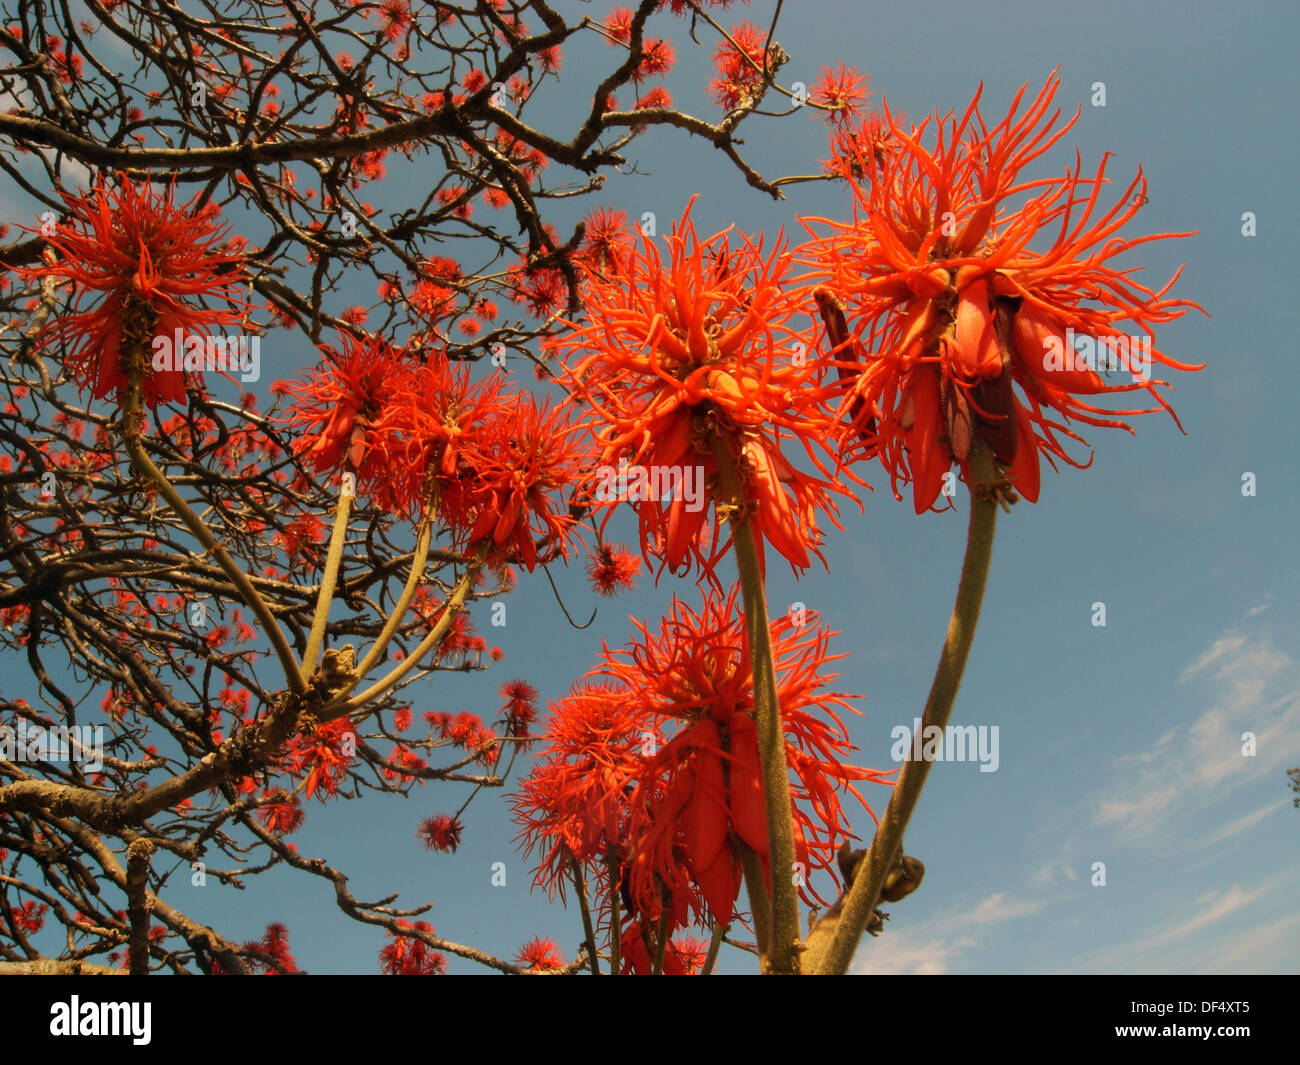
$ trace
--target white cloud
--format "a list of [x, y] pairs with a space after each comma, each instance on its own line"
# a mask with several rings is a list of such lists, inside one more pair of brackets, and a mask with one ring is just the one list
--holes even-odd
[[[1294, 658], [1279, 649], [1267, 633], [1248, 635], [1234, 629], [1222, 635], [1181, 672], [1183, 683], [1198, 677], [1211, 691], [1210, 706], [1189, 723], [1168, 730], [1147, 749], [1116, 759], [1116, 776], [1091, 799], [1093, 825], [1114, 827], [1118, 840], [1129, 844], [1177, 839], [1205, 847], [1202, 833], [1170, 831], [1170, 825], [1180, 819], [1202, 818], [1234, 789], [1285, 768], [1283, 763], [1294, 756], [1294, 737], [1300, 730], [1300, 679]], [[1243, 733], [1255, 734], [1256, 754], [1243, 754]]]
[[1233, 969], [1255, 972], [1270, 970], [1295, 959], [1295, 943], [1283, 951], [1269, 945], [1265, 931], [1293, 926], [1298, 918], [1290, 916], [1278, 922], [1241, 929], [1241, 921], [1260, 909], [1259, 902], [1276, 893], [1286, 877], [1276, 876], [1253, 887], [1233, 886], [1184, 901], [1147, 935], [1126, 936], [1122, 942], [1110, 944], [1088, 954], [1071, 968], [1071, 972], [1116, 974], [1139, 972], [1162, 973], [1217, 972]]
[[1201, 841], [1201, 845], [1207, 849], [1214, 847], [1228, 840], [1241, 837], [1273, 813], [1288, 807], [1287, 803], [1279, 801], [1262, 807], [1231, 822]]
[[896, 975], [932, 975], [950, 972], [962, 963], [964, 955], [980, 947], [994, 926], [1033, 915], [1043, 908], [1044, 902], [1008, 896], [1007, 892], [998, 892], [981, 900], [972, 907], [954, 909], [925, 921], [924, 931], [896, 930], [886, 924], [886, 931], [875, 941], [865, 936], [850, 970], [856, 974]]

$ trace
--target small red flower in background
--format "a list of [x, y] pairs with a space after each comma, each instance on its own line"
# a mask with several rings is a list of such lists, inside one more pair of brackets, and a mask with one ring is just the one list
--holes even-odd
[[[295, 796], [287, 801], [271, 803], [260, 807], [257, 812], [269, 832], [283, 835], [292, 833], [302, 825], [305, 816], [298, 798]], [[264, 798], [274, 795], [275, 791], [267, 791], [262, 794]]]
[[429, 849], [453, 854], [460, 844], [463, 830], [463, 825], [458, 818], [443, 814], [425, 819], [420, 825], [417, 834]]
[[513, 737], [521, 738], [529, 736], [529, 727], [536, 716], [536, 701], [538, 693], [534, 687], [522, 680], [515, 679], [503, 683], [499, 689], [499, 694], [505, 701], [503, 708], [506, 724], [506, 734]]
[[28, 934], [34, 934], [40, 931], [44, 924], [45, 916], [49, 909], [48, 904], [40, 903], [28, 899], [20, 907], [11, 907], [9, 911], [9, 918], [19, 930]]
[[[447, 959], [421, 939], [411, 935], [390, 932], [394, 939], [380, 951], [381, 971], [386, 975], [435, 975], [445, 973]], [[432, 925], [424, 921], [411, 922], [399, 919], [397, 927], [432, 935], [436, 932]]]
[[860, 114], [859, 104], [865, 102], [869, 95], [867, 88], [869, 77], [858, 73], [856, 69], [841, 63], [832, 71], [829, 67], [822, 67], [820, 76], [810, 89], [809, 100], [828, 110], [824, 118], [828, 124], [842, 126]]
[[310, 799], [319, 789], [321, 801], [335, 794], [340, 784], [347, 776], [352, 757], [347, 751], [349, 747], [355, 751], [355, 732], [352, 723], [345, 717], [318, 726], [310, 736], [294, 736], [286, 747], [286, 768], [295, 778], [306, 774], [305, 796]]
[[641, 567], [641, 560], [620, 544], [611, 545], [601, 544], [587, 561], [587, 577], [600, 596], [611, 597], [635, 586], [635, 578]]
[[[1193, 234], [1115, 237], [1146, 201], [1142, 169], [1115, 205], [1095, 218], [1105, 178], [1105, 158], [1093, 178], [1082, 177], [1079, 165], [1061, 177], [1016, 183], [1019, 171], [1057, 144], [1078, 118], [1052, 133], [1059, 112], [1047, 116], [1060, 79], [1054, 74], [1020, 118], [1021, 88], [1006, 119], [989, 129], [978, 112], [979, 92], [961, 118], [935, 116], [935, 149], [920, 144], [930, 120], [908, 129], [887, 114], [888, 129], [874, 134], [883, 147], [865, 154], [861, 141], [840, 137], [835, 150], [855, 154], [841, 165], [855, 192], [857, 211], [852, 223], [825, 222], [831, 233], [806, 244], [802, 253], [825, 283], [812, 290], [842, 368], [853, 381], [843, 408], [869, 454], [878, 452], [894, 483], [912, 481], [916, 512], [931, 508], [954, 460], [965, 473], [972, 446], [987, 445], [1017, 490], [1032, 503], [1040, 493], [1039, 454], [1075, 465], [1056, 434], [1081, 442], [1081, 437], [1053, 417], [1134, 431], [1117, 417], [1171, 409], [1149, 374], [1155, 363], [1186, 371], [1202, 368], [1175, 362], [1155, 347], [1154, 325], [1175, 320], [1199, 304], [1164, 298], [1179, 274], [1157, 291], [1132, 280], [1136, 269], [1111, 266], [1109, 261], [1148, 242]], [[1106, 410], [1076, 397], [1146, 390], [1159, 406], [1140, 410]], [[1068, 342], [1078, 336], [1116, 357], [1114, 366], [1081, 362]], [[1130, 372], [1130, 383], [1110, 383], [1097, 371], [1105, 367]], [[1045, 230], [1054, 241], [1047, 251], [1031, 252], [1027, 244]], [[1138, 329], [1129, 337], [1119, 327], [1128, 321]], [[1025, 193], [1029, 198], [1014, 208], [1007, 201]]]
[[[703, 967], [707, 954], [707, 943], [693, 936], [678, 936], [670, 939], [664, 953], [662, 973], [668, 976], [698, 974]], [[653, 962], [643, 929], [646, 923], [643, 919], [635, 919], [622, 931], [621, 944], [623, 957], [622, 974], [649, 975], [653, 973]]]
[[546, 971], [564, 969], [567, 963], [557, 944], [549, 938], [533, 937], [520, 948], [515, 958], [517, 964], [532, 971]]
[[282, 975], [281, 970], [293, 973], [299, 971], [289, 948], [288, 933], [285, 924], [275, 922], [267, 925], [263, 937], [259, 940], [244, 945], [244, 951], [255, 952], [267, 955], [270, 960], [266, 961], [254, 958], [249, 959], [251, 966], [266, 975]]
[[[51, 321], [41, 335], [44, 341], [56, 340], [70, 346], [64, 366], [82, 389], [89, 388], [96, 399], [127, 389], [130, 380], [127, 359], [133, 345], [139, 345], [145, 403], [179, 402], [185, 399], [186, 373], [178, 370], [152, 371], [151, 358], [154, 338], [208, 336], [210, 327], [242, 322], [246, 306], [236, 297], [245, 261], [216, 220], [216, 207], [197, 208], [198, 196], [182, 206], [174, 205], [172, 187], [163, 193], [146, 181], [138, 184], [123, 176], [116, 192], [102, 183], [78, 197], [64, 194], [71, 218], [42, 236], [61, 256], [60, 262], [17, 270], [27, 280], [64, 279], [73, 283], [74, 312]], [[80, 309], [88, 292], [105, 294], [96, 307]], [[207, 308], [197, 300], [218, 297], [231, 305], [226, 308]]]

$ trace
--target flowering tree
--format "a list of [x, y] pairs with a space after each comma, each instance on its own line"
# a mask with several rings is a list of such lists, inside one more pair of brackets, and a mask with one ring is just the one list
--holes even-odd
[[[545, 3], [244, 5], [219, 19], [90, 0], [83, 21], [26, 7], [6, 16], [4, 90], [21, 105], [0, 116], [0, 130], [20, 155], [0, 164], [46, 210], [0, 250], [6, 278], [0, 604], [5, 643], [30, 669], [31, 690], [0, 695], [0, 965], [7, 970], [289, 972], [296, 968], [283, 924], [240, 945], [175, 906], [160, 854], [229, 884], [277, 865], [330, 882], [342, 913], [386, 931], [385, 973], [437, 973], [450, 952], [502, 971], [711, 972], [724, 944], [753, 953], [764, 973], [844, 973], [859, 939], [920, 884], [924, 866], [901, 848], [929, 766], [923, 758], [894, 773], [856, 766], [831, 665], [848, 651], [810, 612], [769, 617], [764, 582], [775, 555], [801, 575], [823, 558], [824, 522], [843, 527], [876, 460], [923, 514], [968, 486], [970, 534], [956, 603], [923, 723], [945, 727], [974, 635], [998, 509], [1040, 496], [1040, 457], [1071, 463], [1072, 425], [1123, 427], [1138, 410], [1097, 406], [1099, 396], [1140, 391], [1172, 415], [1151, 366], [1191, 370], [1154, 346], [1154, 328], [1198, 306], [1136, 282], [1128, 254], [1156, 236], [1119, 236], [1146, 199], [1143, 176], [1107, 198], [1105, 168], [1028, 181], [1020, 172], [1055, 149], [1072, 125], [1051, 112], [1057, 78], [988, 126], [977, 95], [962, 112], [914, 122], [865, 110], [865, 77], [841, 65], [798, 94], [778, 84], [785, 58], [772, 26], [720, 22], [728, 3], [657, 2], [569, 20]], [[307, 803], [452, 780], [489, 795], [539, 745], [510, 802], [538, 887], [575, 905], [582, 925], [574, 960], [540, 937], [507, 961], [442, 936], [413, 908], [359, 902], [342, 871], [292, 845]], [[467, 604], [509, 595], [517, 577], [575, 557], [584, 544], [591, 584], [610, 595], [634, 582], [642, 563], [678, 584], [661, 619], [642, 621], [542, 716], [527, 681], [496, 683], [495, 716], [414, 711], [412, 686], [441, 671], [486, 671], [500, 656], [468, 625]], [[704, 137], [734, 162], [738, 183], [777, 197], [790, 181], [838, 180], [848, 192], [842, 219], [805, 219], [806, 237], [697, 233], [689, 204], [664, 238], [600, 205], [598, 192], [651, 125]], [[736, 131], [766, 101], [826, 117], [831, 157], [819, 175], [766, 178], [746, 163]], [[663, 80], [673, 66], [677, 43], [713, 36], [715, 121], [675, 109]], [[259, 396], [260, 339], [278, 329], [301, 332], [318, 361]], [[1066, 345], [1075, 334], [1118, 352], [1128, 322], [1148, 339], [1142, 373], [1117, 383]], [[570, 123], [544, 102], [570, 48], [605, 65]], [[363, 198], [389, 168], [419, 175], [417, 199], [380, 211]], [[428, 847], [456, 850], [464, 805], [421, 826]], [[551, 200], [592, 199], [584, 224], [563, 236], [548, 221]], [[634, 510], [640, 554], [605, 540], [613, 514]], [[377, 285], [374, 305], [340, 306], [335, 291], [358, 274]], [[531, 363], [542, 386], [522, 389], [500, 371], [508, 360]], [[828, 908], [805, 932], [799, 903]]]

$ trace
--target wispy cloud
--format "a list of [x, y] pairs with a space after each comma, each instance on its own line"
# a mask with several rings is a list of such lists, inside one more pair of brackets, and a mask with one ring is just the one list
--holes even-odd
[[1269, 804], [1236, 819], [1202, 840], [1202, 846], [1207, 850], [1231, 839], [1239, 839], [1268, 817], [1289, 805], [1284, 801]]
[[[1204, 848], [1204, 837], [1198, 833], [1169, 833], [1169, 825], [1180, 818], [1203, 817], [1208, 808], [1222, 803], [1227, 793], [1268, 773], [1280, 771], [1295, 749], [1288, 739], [1300, 731], [1300, 672], [1293, 657], [1279, 649], [1267, 632], [1247, 633], [1234, 628], [1216, 639], [1181, 672], [1180, 681], [1185, 684], [1196, 679], [1207, 689], [1209, 706], [1190, 723], [1166, 731], [1145, 751], [1124, 756], [1115, 763], [1115, 778], [1093, 795], [1093, 825], [1114, 828], [1120, 842], [1135, 843], [1162, 838], [1194, 840], [1198, 848]], [[1245, 734], [1254, 736], [1254, 753], [1247, 753]]]
[[995, 927], [1010, 921], [1031, 917], [1045, 907], [1044, 902], [1011, 896], [1003, 891], [983, 898], [973, 906], [953, 908], [934, 918], [927, 919], [923, 931], [888, 929], [877, 942], [866, 942], [860, 947], [851, 971], [858, 974], [897, 975], [935, 975], [949, 972], [961, 966], [966, 955], [982, 946]]
[[[1083, 973], [1186, 972], [1270, 971], [1296, 962], [1298, 944], [1294, 936], [1300, 931], [1300, 914], [1244, 929], [1240, 926], [1263, 900], [1277, 894], [1287, 878], [1276, 876], [1251, 888], [1235, 885], [1185, 901], [1146, 935], [1125, 935], [1122, 942], [1109, 944], [1087, 954], [1070, 971]], [[1266, 934], [1270, 931], [1291, 939], [1270, 943]]]

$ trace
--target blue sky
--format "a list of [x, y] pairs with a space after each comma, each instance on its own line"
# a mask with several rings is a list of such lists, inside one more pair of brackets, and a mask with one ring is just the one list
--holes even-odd
[[[1044, 471], [1041, 499], [1001, 518], [981, 625], [953, 721], [999, 728], [1000, 767], [988, 774], [972, 763], [935, 765], [905, 846], [927, 865], [923, 888], [893, 908], [886, 934], [860, 948], [853, 971], [936, 973], [1297, 972], [1300, 968], [1300, 821], [1283, 771], [1300, 763], [1300, 613], [1297, 609], [1296, 312], [1291, 255], [1299, 237], [1294, 200], [1297, 9], [1285, 3], [1186, 8], [1170, 4], [855, 4], [812, 0], [787, 4], [776, 37], [792, 57], [783, 81], [814, 81], [821, 66], [846, 61], [871, 74], [872, 98], [912, 117], [964, 107], [982, 79], [985, 118], [1000, 119], [1022, 82], [1034, 93], [1060, 65], [1059, 106], [1080, 120], [1044, 162], [1044, 174], [1072, 165], [1077, 147], [1087, 172], [1109, 150], [1116, 196], [1142, 164], [1151, 200], [1124, 234], [1199, 231], [1197, 238], [1148, 244], [1130, 258], [1153, 286], [1187, 264], [1175, 293], [1207, 308], [1158, 330], [1162, 350], [1204, 371], [1175, 375], [1172, 402], [1188, 435], [1163, 414], [1134, 419], [1136, 434], [1089, 428], [1095, 458], [1089, 470]], [[862, 764], [889, 769], [890, 730], [919, 714], [947, 624], [965, 535], [965, 512], [916, 516], [874, 469], [863, 515], [848, 507], [826, 550], [830, 574], [814, 567], [800, 581], [773, 565], [769, 592], [773, 614], [798, 599], [841, 633], [838, 689], [864, 695], [849, 726]], [[531, 891], [502, 798], [481, 795], [466, 813], [465, 843], [455, 856], [427, 853], [414, 835], [421, 819], [459, 806], [458, 785], [426, 786], [406, 800], [382, 797], [309, 808], [297, 847], [348, 871], [361, 900], [402, 892], [397, 905], [436, 904], [428, 917], [445, 937], [508, 957], [533, 933], [553, 936], [571, 959], [581, 936], [579, 917]], [[570, 629], [541, 574], [522, 580], [503, 629], [490, 627], [485, 604], [475, 611], [480, 630], [507, 658], [485, 676], [437, 676], [408, 691], [417, 710], [496, 712], [498, 682], [523, 676], [552, 700], [592, 666], [602, 638], [618, 647], [632, 632], [627, 616], [658, 617], [675, 592], [696, 603], [693, 586], [665, 579], [600, 607], [595, 625]], [[848, 216], [848, 191], [829, 183], [791, 186], [780, 204], [750, 188], [717, 151], [680, 133], [654, 132], [635, 145], [636, 172], [610, 180], [603, 197], [559, 213], [561, 224], [599, 203], [658, 217], [662, 232], [696, 192], [699, 231], [797, 229], [797, 216]], [[285, 920], [299, 965], [316, 972], [375, 972], [382, 936], [341, 916], [326, 883], [276, 872], [251, 879], [247, 890], [175, 887], [172, 901], [236, 939], [256, 938], [268, 920]], [[766, 176], [815, 172], [827, 152], [822, 122], [800, 115], [745, 124], [745, 156]], [[679, 106], [709, 116], [707, 55], [691, 48], [682, 23], [665, 18], [681, 60], [669, 85]], [[555, 575], [572, 614], [585, 618], [594, 602], [577, 564]], [[574, 56], [554, 94], [555, 107], [576, 106], [591, 80]], [[747, 957], [724, 953], [720, 971], [751, 971]], [[338, 308], [374, 298], [361, 288], [339, 294]], [[492, 863], [506, 862], [507, 886], [491, 887]], [[601, 4], [562, 3], [563, 13], [601, 12]], [[765, 19], [770, 3], [723, 17]], [[1106, 603], [1107, 626], [1092, 625], [1093, 603]], [[1106, 107], [1089, 103], [1097, 81], [1106, 83]], [[1241, 235], [1245, 211], [1256, 214], [1257, 235]], [[1245, 472], [1255, 474], [1257, 494], [1242, 496]], [[1244, 732], [1256, 735], [1255, 755], [1242, 755]], [[865, 836], [871, 822], [860, 810], [854, 826]], [[483, 971], [453, 959], [452, 972]]]

